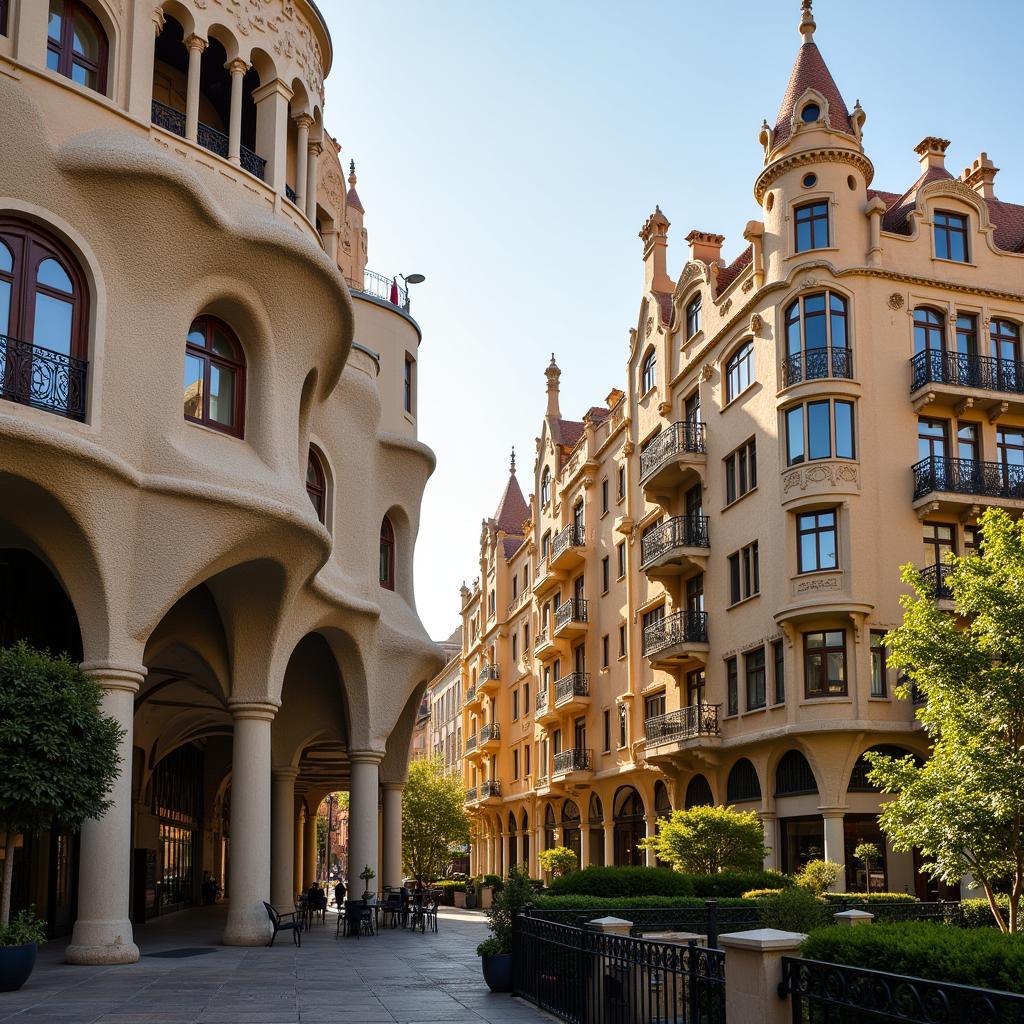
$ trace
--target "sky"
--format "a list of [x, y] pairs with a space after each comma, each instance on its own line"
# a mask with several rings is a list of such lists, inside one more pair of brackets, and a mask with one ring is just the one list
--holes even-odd
[[[493, 515], [508, 478], [509, 452], [515, 446], [523, 493], [532, 491], [535, 445], [545, 407], [544, 370], [553, 351], [561, 368], [561, 412], [574, 420], [624, 382], [629, 328], [637, 322], [642, 283], [640, 226], [657, 203], [669, 218], [669, 271], [675, 278], [687, 259], [685, 236], [693, 227], [726, 235], [723, 254], [729, 261], [743, 249], [742, 228], [761, 214], [751, 190], [763, 160], [758, 134], [763, 118], [773, 123], [799, 44], [799, 0], [633, 3], [573, 0], [390, 0], [318, 0], [334, 40], [334, 67], [326, 85], [325, 126], [341, 142], [343, 162], [354, 158], [369, 237], [369, 268], [388, 275], [422, 273], [427, 280], [412, 290], [412, 312], [424, 331], [418, 359], [418, 437], [435, 451], [438, 463], [424, 497], [415, 564], [416, 605], [431, 637], [443, 640], [459, 623], [459, 587], [479, 575], [480, 521]], [[995, 192], [1003, 200], [1024, 202], [1024, 135], [1020, 129], [1019, 41], [1024, 24], [1024, 3], [978, 0], [970, 7], [948, 0], [815, 0], [816, 41], [850, 109], [858, 99], [867, 114], [863, 144], [875, 167], [874, 187], [902, 193], [918, 176], [914, 146], [928, 134], [948, 138], [947, 166], [956, 175], [985, 149], [1000, 169]]]

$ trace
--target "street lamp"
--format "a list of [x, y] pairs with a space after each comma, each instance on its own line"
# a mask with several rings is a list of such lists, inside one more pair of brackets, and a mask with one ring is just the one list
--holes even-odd
[[399, 273], [397, 276], [401, 277], [406, 287], [406, 299], [404, 307], [408, 312], [410, 305], [409, 286], [425, 282], [425, 275], [418, 273], [412, 273], [407, 275]]

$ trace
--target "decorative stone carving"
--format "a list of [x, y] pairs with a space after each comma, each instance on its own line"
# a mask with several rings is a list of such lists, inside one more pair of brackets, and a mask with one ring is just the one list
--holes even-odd
[[904, 304], [904, 297], [899, 293], [894, 292], [889, 296], [888, 303], [889, 308], [895, 311], [901, 309]]
[[795, 594], [800, 594], [829, 591], [838, 591], [840, 588], [840, 578], [837, 576], [823, 576], [805, 580], [797, 584], [794, 589]]
[[651, 335], [653, 328], [653, 318], [649, 316], [646, 321], [645, 326], [645, 332], [648, 337]]
[[713, 375], [713, 366], [709, 363], [705, 363], [702, 367], [699, 376], [699, 381], [703, 383], [710, 381]]
[[763, 327], [763, 319], [759, 314], [755, 313], [751, 316], [749, 329], [752, 334], [757, 335], [759, 334]]
[[731, 308], [732, 302], [732, 298], [725, 300], [721, 307], [721, 311], [723, 315], [727, 314]]
[[846, 463], [826, 462], [801, 467], [786, 474], [783, 478], [783, 495], [787, 494], [796, 487], [805, 492], [808, 488], [816, 489], [825, 486], [836, 488], [851, 484], [859, 488], [859, 474], [857, 465]]

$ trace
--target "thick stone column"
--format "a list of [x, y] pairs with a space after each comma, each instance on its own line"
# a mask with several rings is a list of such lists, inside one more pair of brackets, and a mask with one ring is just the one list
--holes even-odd
[[305, 206], [309, 130], [313, 123], [312, 118], [307, 114], [301, 114], [294, 118], [297, 130], [296, 151], [296, 167], [294, 188], [296, 195], [296, 205], [304, 211]]
[[232, 762], [230, 871], [231, 887], [228, 917], [223, 939], [224, 944], [246, 946], [264, 945], [268, 941], [270, 926], [263, 904], [270, 896], [271, 776], [271, 725], [277, 709], [273, 704], [241, 700], [229, 702], [234, 722]]
[[590, 837], [591, 830], [589, 824], [582, 824], [580, 831], [580, 850], [579, 867], [582, 869], [589, 865], [589, 859]]
[[299, 811], [293, 822], [294, 835], [293, 878], [293, 896], [297, 895], [302, 886], [303, 878], [305, 819], [306, 812], [304, 807], [300, 807]]
[[760, 815], [764, 836], [764, 843], [768, 851], [764, 858], [763, 865], [765, 870], [779, 870], [780, 861], [776, 838], [777, 824], [777, 815], [775, 811], [761, 811]]
[[373, 750], [349, 751], [351, 771], [350, 797], [349, 872], [349, 888], [352, 898], [359, 899], [364, 889], [377, 890], [379, 879], [374, 879], [367, 883], [359, 877], [367, 866], [374, 867], [378, 862], [377, 837], [379, 764], [383, 755]]
[[317, 808], [311, 808], [305, 819], [303, 849], [303, 890], [308, 890], [316, 880], [318, 852], [317, 835]]
[[296, 891], [293, 880], [295, 831], [294, 824], [294, 796], [295, 782], [298, 772], [294, 767], [275, 769], [272, 774], [271, 902], [280, 911], [287, 912], [292, 909]]
[[228, 158], [232, 163], [239, 164], [241, 147], [241, 123], [243, 92], [243, 79], [250, 66], [243, 60], [239, 58], [229, 62], [226, 66], [231, 76], [231, 90], [230, 101]]
[[110, 964], [133, 963], [139, 959], [139, 951], [133, 940], [132, 926], [129, 920], [129, 883], [132, 845], [131, 822], [132, 795], [131, 786], [134, 698], [147, 671], [143, 665], [89, 662], [82, 665], [82, 670], [102, 687], [102, 712], [117, 721], [125, 732], [119, 747], [119, 771], [109, 794], [111, 805], [101, 819], [89, 819], [82, 824], [78, 912], [70, 945], [65, 950], [66, 962], [74, 964]]
[[[645, 818], [645, 834], [647, 838], [653, 837], [656, 831], [657, 821], [656, 816], [648, 814]], [[657, 867], [657, 858], [654, 850], [647, 848], [644, 852], [646, 867]]]
[[287, 166], [288, 105], [292, 95], [291, 89], [279, 78], [260, 86], [252, 94], [257, 107], [256, 152], [266, 160], [265, 180], [280, 196], [285, 194]]
[[404, 789], [404, 784], [388, 783], [383, 788], [383, 858], [382, 885], [400, 886], [403, 878], [402, 847], [402, 797]]
[[316, 225], [316, 216], [319, 173], [319, 158], [323, 147], [318, 141], [309, 142], [307, 162], [307, 175], [305, 187], [306, 216], [312, 224]]
[[189, 141], [196, 142], [198, 134], [201, 76], [201, 57], [207, 46], [207, 41], [193, 34], [188, 37], [185, 41], [188, 51], [188, 61], [186, 107], [186, 137]]
[[605, 866], [614, 866], [615, 862], [614, 827], [614, 821], [603, 823], [604, 839], [604, 854]]
[[833, 808], [821, 808], [824, 826], [824, 852], [826, 860], [838, 864], [843, 868], [843, 872], [831, 888], [835, 891], [846, 891], [845, 862], [844, 810]]

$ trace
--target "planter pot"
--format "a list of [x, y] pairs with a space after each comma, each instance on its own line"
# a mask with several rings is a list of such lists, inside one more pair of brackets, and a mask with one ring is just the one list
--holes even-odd
[[476, 909], [478, 906], [478, 902], [479, 898], [477, 893], [473, 892], [474, 893], [466, 893], [466, 900], [465, 905], [467, 909]]
[[467, 904], [467, 895], [465, 892], [455, 891], [453, 894], [454, 906], [460, 908], [466, 908]]
[[482, 886], [479, 892], [479, 907], [485, 910], [490, 908], [492, 904], [493, 888], [492, 886]]
[[484, 979], [490, 990], [496, 993], [506, 993], [512, 991], [512, 954], [500, 954], [481, 957], [482, 968]]
[[34, 943], [17, 946], [0, 947], [0, 992], [14, 991], [21, 988], [32, 972], [36, 959], [38, 945]]

